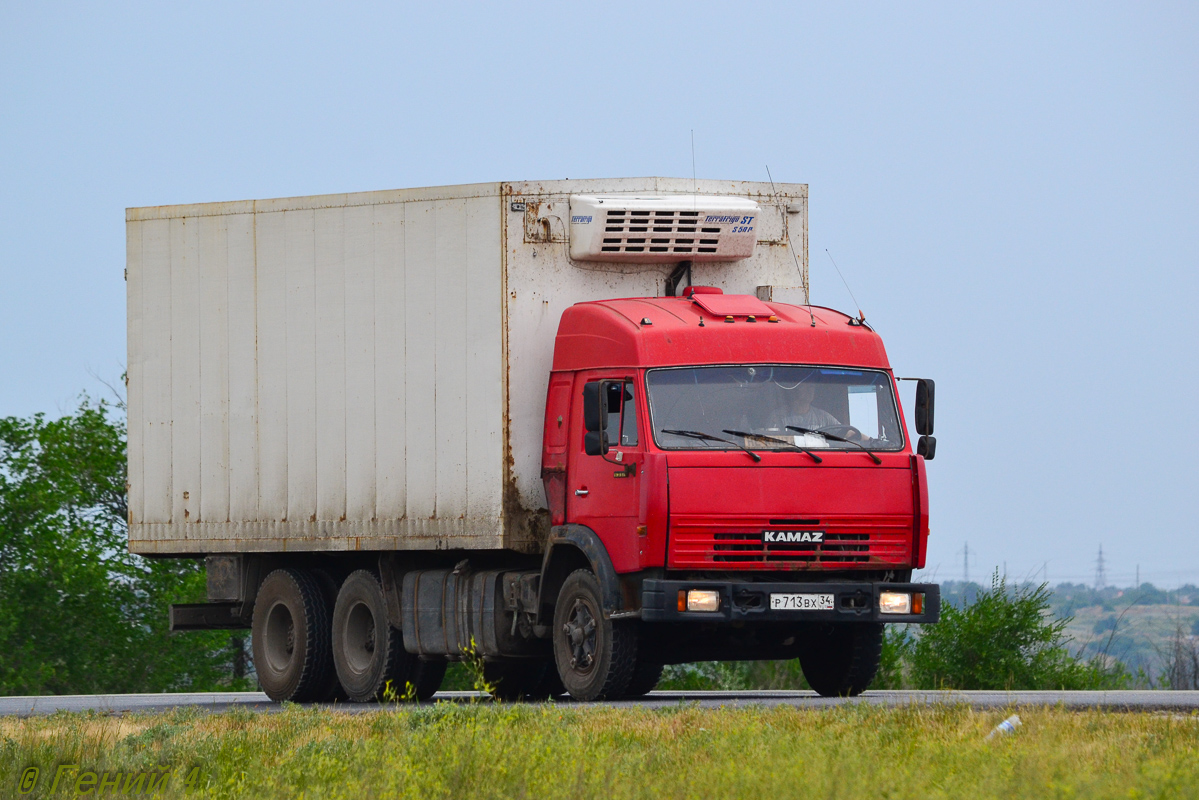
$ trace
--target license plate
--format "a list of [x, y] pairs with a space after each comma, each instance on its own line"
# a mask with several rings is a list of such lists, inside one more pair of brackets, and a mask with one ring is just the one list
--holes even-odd
[[771, 593], [770, 598], [770, 609], [775, 610], [796, 610], [800, 611], [821, 610], [834, 610], [834, 595], [827, 594]]

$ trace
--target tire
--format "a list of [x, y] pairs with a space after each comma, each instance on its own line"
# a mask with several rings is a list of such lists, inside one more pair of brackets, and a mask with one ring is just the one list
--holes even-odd
[[559, 674], [555, 663], [551, 660], [546, 663], [546, 667], [541, 681], [529, 696], [532, 700], [544, 700], [565, 695], [567, 692]]
[[628, 686], [623, 694], [625, 698], [635, 698], [644, 696], [654, 689], [661, 678], [665, 666], [659, 663], [638, 661]]
[[883, 625], [875, 623], [845, 623], [814, 627], [801, 635], [799, 660], [805, 677], [811, 687], [821, 695], [827, 697], [844, 697], [857, 696], [869, 686], [877, 671], [880, 662], [883, 636]]
[[389, 680], [394, 691], [403, 693], [416, 659], [403, 649], [401, 632], [392, 626], [388, 620], [386, 602], [378, 576], [367, 570], [358, 570], [347, 576], [338, 593], [332, 621], [333, 656], [338, 680], [351, 701], [368, 702], [382, 699]]
[[[335, 666], [329, 670], [324, 687], [317, 692], [314, 698], [316, 702], [333, 703], [348, 701], [349, 697], [338, 678]], [[321, 589], [329, 609], [334, 610], [341, 583], [333, 574], [323, 569], [313, 569], [312, 573]]]
[[255, 667], [262, 690], [274, 701], [306, 702], [318, 699], [327, 690], [329, 673], [333, 670], [329, 608], [317, 579], [308, 571], [292, 568], [276, 569], [264, 579], [257, 593], [252, 622], [252, 645]]
[[554, 656], [558, 672], [564, 687], [574, 698], [585, 701], [619, 698], [628, 687], [636, 663], [637, 645], [636, 630], [627, 622], [614, 622], [604, 617], [599, 582], [589, 569], [578, 569], [566, 577], [556, 601], [553, 629]]
[[[448, 664], [445, 659], [428, 660], [415, 659], [408, 680], [412, 683], [416, 700], [426, 701], [432, 698], [440, 688], [445, 676]], [[405, 687], [401, 686], [401, 692]]]
[[509, 660], [503, 661], [484, 662], [483, 675], [485, 681], [495, 687], [491, 693], [494, 699], [505, 701], [514, 701], [526, 699], [537, 699], [536, 692], [544, 680], [545, 674], [550, 666], [547, 662], [539, 660]]

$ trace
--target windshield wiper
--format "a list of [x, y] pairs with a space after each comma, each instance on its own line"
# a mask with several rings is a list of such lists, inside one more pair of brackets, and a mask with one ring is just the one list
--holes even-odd
[[811, 457], [815, 463], [822, 463], [823, 459], [818, 456], [809, 450], [782, 439], [765, 435], [743, 432], [724, 428], [722, 432], [732, 435], [780, 444], [784, 445], [786, 449], [804, 453]]
[[838, 436], [819, 430], [813, 430], [795, 426], [787, 425], [786, 428], [804, 434], [816, 434], [832, 440], [847, 443], [859, 448], [870, 456], [876, 465], [881, 465], [882, 461], [873, 451], [860, 444], [849, 439]]
[[682, 430], [662, 429], [663, 433], [683, 436], [708, 441], [715, 441], [732, 445], [741, 449], [753, 458], [755, 462], [761, 462], [761, 457], [750, 449], [738, 443], [709, 434], [696, 431]]

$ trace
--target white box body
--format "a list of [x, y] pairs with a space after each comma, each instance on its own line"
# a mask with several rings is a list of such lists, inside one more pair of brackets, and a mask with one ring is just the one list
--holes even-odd
[[539, 467], [544, 406], [558, 321], [564, 308], [581, 301], [662, 294], [672, 262], [572, 259], [571, 197], [620, 195], [740, 198], [757, 204], [756, 243], [747, 259], [693, 263], [691, 283], [793, 303], [807, 302], [807, 185], [745, 182], [644, 178], [483, 184], [127, 210], [129, 549], [144, 554], [350, 550], [499, 549], [537, 552], [548, 529]]

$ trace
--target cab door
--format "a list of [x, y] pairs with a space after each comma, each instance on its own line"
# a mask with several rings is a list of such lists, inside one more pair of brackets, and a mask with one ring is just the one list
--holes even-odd
[[[635, 380], [627, 375], [582, 374], [575, 386], [575, 400], [570, 441], [573, 465], [569, 474], [567, 505], [569, 521], [589, 527], [601, 538], [618, 573], [632, 571], [640, 567], [638, 532], [640, 509], [640, 482], [644, 458], [638, 411], [638, 391]], [[582, 396], [584, 383], [600, 380], [602, 392], [607, 399], [607, 432], [610, 450], [604, 455], [587, 455], [584, 448], [585, 425], [582, 410]]]

